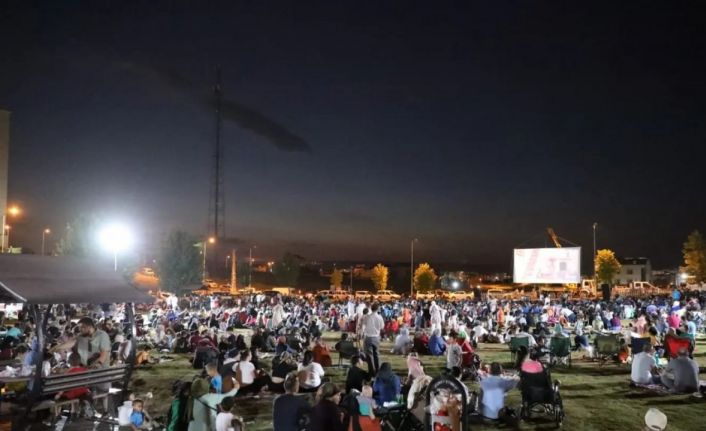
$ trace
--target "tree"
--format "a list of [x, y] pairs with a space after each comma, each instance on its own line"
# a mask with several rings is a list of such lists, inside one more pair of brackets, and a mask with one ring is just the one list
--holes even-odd
[[236, 279], [237, 287], [240, 288], [246, 286], [250, 283], [249, 274], [250, 276], [250, 266], [248, 263], [249, 262], [239, 261], [236, 266]]
[[340, 290], [342, 285], [343, 279], [343, 275], [342, 271], [338, 269], [334, 269], [334, 270], [330, 278], [330, 283], [334, 288], [336, 290]]
[[379, 263], [372, 269], [371, 278], [373, 283], [377, 291], [386, 290], [388, 282], [388, 275], [389, 271], [388, 268], [380, 263]]
[[437, 277], [433, 269], [428, 263], [421, 263], [415, 271], [414, 276], [414, 286], [416, 291], [421, 292], [426, 292], [430, 291], [434, 288]]
[[279, 286], [295, 287], [300, 273], [300, 259], [296, 256], [286, 251], [281, 260], [275, 263], [272, 269], [273, 274]]
[[57, 255], [62, 255], [78, 257], [85, 257], [93, 255], [98, 252], [97, 236], [98, 236], [98, 226], [100, 222], [99, 218], [93, 215], [90, 216], [82, 215], [77, 217], [67, 224], [65, 229], [55, 246], [55, 251]]
[[162, 245], [157, 263], [157, 272], [159, 276], [162, 289], [171, 292], [178, 294], [190, 287], [201, 283], [202, 271], [202, 261], [199, 249], [196, 245], [198, 240], [185, 232], [179, 230], [171, 232]]
[[614, 277], [619, 271], [621, 266], [614, 254], [614, 252], [608, 249], [597, 250], [595, 262], [596, 276], [598, 282], [611, 283]]
[[700, 283], [706, 281], [706, 243], [703, 237], [698, 230], [694, 230], [688, 237], [686, 242], [684, 243], [682, 252], [684, 257], [684, 267], [681, 269], [688, 274], [689, 278], [693, 278], [696, 283]]

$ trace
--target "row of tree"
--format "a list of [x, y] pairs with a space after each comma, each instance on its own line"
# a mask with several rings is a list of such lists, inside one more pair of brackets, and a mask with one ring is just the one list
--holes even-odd
[[[185, 232], [177, 230], [172, 232], [163, 242], [159, 251], [156, 269], [163, 289], [172, 292], [180, 292], [201, 283], [202, 273], [202, 252], [199, 239]], [[55, 254], [85, 257], [98, 252], [94, 240], [100, 220], [96, 216], [89, 217], [81, 216], [69, 223], [56, 245]], [[699, 231], [693, 231], [688, 237], [682, 248], [684, 264], [680, 269], [682, 273], [688, 274], [688, 282], [700, 283], [706, 282], [706, 242]], [[281, 286], [296, 286], [303, 258], [286, 252], [273, 266], [272, 271], [277, 284]], [[596, 277], [598, 281], [611, 283], [620, 269], [620, 264], [612, 250], [598, 250], [595, 261]], [[416, 291], [425, 292], [434, 289], [438, 277], [432, 267], [427, 263], [422, 263], [414, 270], [414, 286]], [[371, 271], [371, 279], [377, 291], [388, 289], [389, 268], [379, 262]], [[247, 281], [248, 268], [246, 263], [239, 263], [237, 269], [238, 283], [243, 286]], [[332, 287], [341, 288], [343, 277], [342, 271], [336, 268], [330, 279]], [[128, 273], [137, 269], [139, 263], [135, 256], [128, 258], [122, 260]]]
[[[682, 252], [684, 260], [684, 265], [680, 268], [680, 272], [686, 275], [686, 279], [682, 282], [701, 283], [706, 282], [706, 243], [703, 237], [699, 231], [695, 229], [688, 237], [686, 241], [683, 245]], [[613, 251], [606, 249], [598, 250], [595, 261], [596, 277], [598, 282], [612, 283], [621, 266]]]

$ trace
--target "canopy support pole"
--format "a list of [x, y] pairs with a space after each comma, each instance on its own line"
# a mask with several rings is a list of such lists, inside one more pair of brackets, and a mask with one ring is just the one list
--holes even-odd
[[[35, 373], [31, 381], [30, 401], [27, 406], [24, 417], [26, 420], [33, 406], [40, 396], [42, 391], [43, 375], [42, 376], [44, 357], [44, 350], [46, 342], [46, 337], [47, 323], [52, 309], [52, 305], [48, 305], [45, 312], [42, 315], [40, 306], [36, 304], [31, 304], [30, 310], [35, 323], [36, 347], [37, 351], [34, 351], [34, 359]], [[34, 347], [30, 344], [30, 348]]]
[[127, 324], [126, 331], [130, 336], [130, 351], [126, 363], [128, 367], [125, 374], [123, 385], [123, 389], [120, 398], [120, 405], [124, 402], [133, 371], [135, 366], [137, 343], [137, 335], [135, 319], [134, 303], [125, 303], [125, 316]]

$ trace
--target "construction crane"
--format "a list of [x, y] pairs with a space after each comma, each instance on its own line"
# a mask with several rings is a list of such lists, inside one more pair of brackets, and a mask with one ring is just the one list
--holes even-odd
[[559, 238], [552, 227], [547, 227], [547, 232], [549, 236], [552, 240], [557, 248], [562, 248], [562, 246], [560, 242], [559, 243]]

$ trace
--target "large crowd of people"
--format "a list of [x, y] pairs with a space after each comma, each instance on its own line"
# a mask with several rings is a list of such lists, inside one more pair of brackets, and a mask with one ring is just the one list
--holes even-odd
[[[383, 303], [362, 300], [332, 301], [319, 297], [269, 297], [261, 295], [246, 297], [191, 296], [171, 299], [146, 307], [137, 316], [137, 365], [154, 363], [162, 353], [190, 354], [195, 368], [203, 370], [202, 378], [175, 387], [175, 399], [167, 419], [168, 429], [209, 430], [225, 431], [235, 421], [233, 398], [276, 394], [273, 410], [274, 430], [344, 430], [353, 419], [364, 425], [364, 429], [380, 429], [374, 411], [391, 403], [404, 403], [413, 412], [424, 402], [422, 394], [430, 380], [423, 364], [425, 355], [444, 356], [448, 375], [462, 382], [477, 379], [481, 389], [478, 414], [493, 420], [503, 415], [505, 393], [518, 385], [518, 378], [506, 375], [499, 363], [484, 363], [476, 353], [478, 343], [510, 343], [513, 338], [527, 338], [517, 351], [515, 369], [527, 373], [542, 373], [555, 359], [549, 353], [557, 338], [569, 339], [572, 350], [581, 350], [588, 361], [599, 355], [589, 337], [610, 332], [620, 339], [620, 348], [611, 359], [620, 362], [632, 361], [630, 377], [634, 384], [647, 387], [658, 386], [672, 392], [686, 393], [699, 391], [698, 365], [691, 358], [694, 342], [673, 352], [664, 342], [670, 336], [694, 340], [703, 329], [706, 295], [699, 292], [675, 292], [669, 297], [619, 298], [609, 301], [545, 297], [510, 300], [420, 301], [405, 299]], [[59, 306], [49, 317], [43, 373], [70, 372], [125, 362], [130, 356], [130, 335], [124, 329], [124, 311], [119, 304], [87, 307]], [[18, 360], [28, 373], [38, 351], [31, 318], [21, 309], [14, 324], [5, 331], [3, 353]], [[384, 339], [393, 345], [385, 354], [405, 356], [407, 372], [399, 375], [380, 357]], [[326, 375], [336, 360], [344, 360], [348, 368], [345, 383], [338, 386]], [[340, 340], [332, 347], [321, 338], [324, 332], [340, 332]], [[57, 394], [56, 398], [85, 397], [85, 390]], [[629, 351], [635, 338], [647, 340], [640, 352]], [[315, 402], [311, 403], [300, 393], [310, 393]], [[222, 412], [231, 420], [217, 419]], [[340, 404], [348, 407], [340, 415]]]

